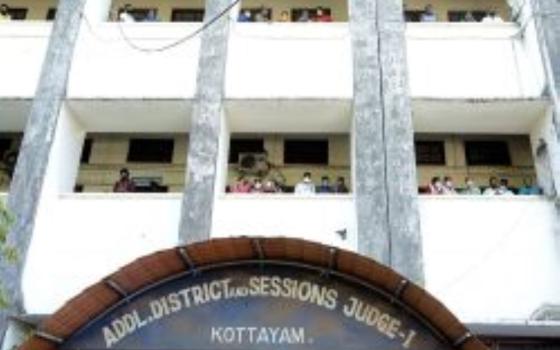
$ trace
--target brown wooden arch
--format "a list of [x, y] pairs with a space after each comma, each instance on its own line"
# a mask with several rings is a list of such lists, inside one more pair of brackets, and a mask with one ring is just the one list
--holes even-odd
[[457, 349], [466, 350], [486, 350], [485, 345], [473, 336], [468, 330], [448, 309], [425, 290], [409, 281], [391, 269], [368, 258], [351, 252], [300, 239], [280, 238], [243, 238], [232, 238], [216, 239], [158, 252], [138, 259], [90, 287], [71, 300], [42, 323], [36, 333], [21, 346], [19, 350], [55, 350], [66, 339], [124, 299], [126, 295], [133, 294], [149, 286], [183, 272], [187, 269], [198, 268], [221, 263], [238, 262], [258, 259], [264, 261], [281, 261], [305, 264], [347, 275], [393, 296], [420, 317]]

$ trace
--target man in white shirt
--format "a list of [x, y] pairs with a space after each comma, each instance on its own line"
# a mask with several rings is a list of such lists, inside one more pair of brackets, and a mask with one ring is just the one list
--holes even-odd
[[131, 14], [132, 7], [130, 4], [126, 4], [123, 9], [119, 16], [119, 21], [121, 22], [130, 23], [135, 22], [135, 20], [133, 16]]
[[295, 194], [302, 194], [306, 195], [311, 194], [315, 194], [315, 186], [311, 179], [311, 172], [308, 172], [304, 173], [302, 181], [296, 184], [295, 189]]

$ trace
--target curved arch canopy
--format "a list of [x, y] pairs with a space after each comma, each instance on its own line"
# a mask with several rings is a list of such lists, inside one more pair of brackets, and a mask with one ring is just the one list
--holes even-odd
[[283, 238], [226, 238], [207, 241], [155, 253], [139, 259], [92, 286], [70, 301], [42, 324], [40, 330], [22, 346], [21, 350], [91, 350], [114, 349], [141, 350], [301, 350], [375, 349], [386, 350], [486, 349], [442, 304], [420, 287], [407, 280], [391, 269], [372, 260], [354, 253], [303, 240]]

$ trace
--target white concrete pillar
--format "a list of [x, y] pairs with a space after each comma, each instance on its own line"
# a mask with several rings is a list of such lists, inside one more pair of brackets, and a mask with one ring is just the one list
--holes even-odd
[[95, 23], [103, 22], [109, 20], [109, 15], [112, 8], [112, 0], [87, 0], [83, 13], [87, 18], [90, 22]]
[[537, 174], [538, 185], [543, 189], [545, 195], [552, 197], [557, 197], [560, 192], [560, 144], [557, 137], [558, 133], [557, 128], [553, 122], [554, 109], [551, 105], [547, 111], [534, 126], [530, 136], [532, 152], [535, 163], [535, 167]]

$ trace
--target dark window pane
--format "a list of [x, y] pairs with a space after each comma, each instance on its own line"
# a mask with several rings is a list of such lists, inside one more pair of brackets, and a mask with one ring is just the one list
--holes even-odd
[[172, 10], [172, 14], [171, 19], [172, 22], [203, 22], [204, 18], [204, 9], [176, 9], [178, 8]]
[[420, 165], [445, 165], [445, 152], [444, 143], [441, 141], [415, 141], [416, 159], [416, 163]]
[[466, 141], [465, 145], [467, 165], [504, 165], [508, 166], [511, 165], [511, 159], [507, 143], [502, 141]]
[[406, 10], [404, 14], [405, 21], [408, 22], [420, 22], [421, 16], [424, 12], [423, 10]]
[[174, 149], [174, 139], [131, 139], [130, 141], [127, 162], [167, 163], [171, 163]]
[[0, 138], [0, 162], [3, 160], [6, 153], [8, 151], [11, 149], [12, 141], [12, 139], [8, 138]]
[[93, 140], [91, 139], [86, 139], [83, 146], [82, 151], [81, 158], [81, 162], [82, 164], [86, 164], [89, 163], [90, 158], [91, 154]]
[[328, 145], [328, 140], [285, 140], [284, 145], [284, 163], [289, 164], [307, 164], [328, 165], [329, 154]]
[[49, 8], [46, 16], [46, 20], [49, 21], [53, 21], [55, 19], [56, 13], [56, 8]]
[[27, 16], [28, 9], [26, 8], [9, 8], [9, 11], [8, 11], [10, 15], [12, 20], [25, 20]]
[[238, 163], [239, 159], [239, 153], [264, 153], [264, 143], [263, 139], [232, 139], [230, 145], [229, 159], [229, 163]]
[[[448, 21], [451, 22], [464, 22], [466, 17], [467, 11], [463, 10], [458, 10], [460, 11], [448, 11]], [[476, 21], [480, 22], [486, 16], [486, 12], [484, 11], [470, 11]]]

